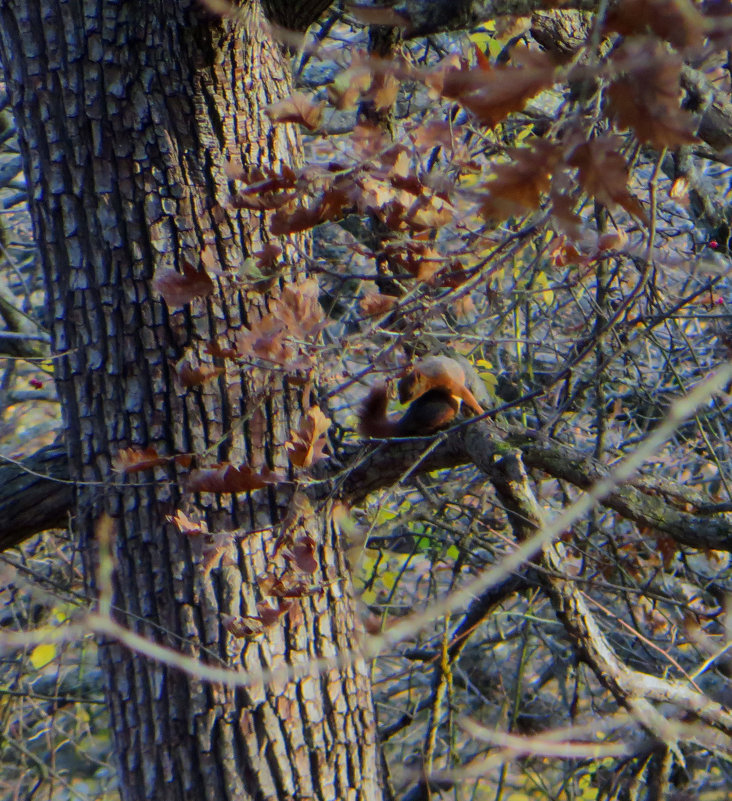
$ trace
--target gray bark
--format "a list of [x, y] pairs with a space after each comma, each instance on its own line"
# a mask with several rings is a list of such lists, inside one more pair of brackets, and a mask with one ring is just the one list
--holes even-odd
[[[112, 602], [119, 622], [150, 639], [209, 663], [241, 670], [288, 663], [302, 667], [301, 678], [236, 690], [214, 686], [132, 652], [116, 642], [99, 643], [122, 793], [124, 799], [269, 799], [293, 797], [330, 801], [382, 799], [368, 669], [360, 659], [322, 672], [302, 666], [317, 658], [356, 652], [358, 625], [338, 533], [323, 505], [297, 524], [316, 542], [318, 592], [293, 600], [293, 610], [253, 640], [232, 635], [223, 624], [227, 616], [257, 615], [260, 574], [283, 559], [274, 552], [293, 498], [289, 485], [248, 495], [183, 494], [184, 470], [174, 462], [129, 476], [114, 470], [114, 455], [125, 448], [154, 448], [159, 454], [194, 453], [202, 464], [225, 460], [289, 470], [284, 444], [298, 420], [306, 388], [292, 389], [282, 377], [268, 382], [232, 367], [221, 379], [190, 390], [180, 385], [173, 366], [184, 354], [196, 363], [212, 365], [206, 343], [233, 344], [239, 327], [265, 313], [268, 298], [244, 291], [231, 277], [244, 258], [268, 239], [266, 217], [230, 208], [226, 162], [277, 167], [298, 162], [300, 144], [292, 126], [272, 127], [262, 107], [290, 93], [290, 83], [281, 48], [259, 24], [258, 6], [249, 4], [246, 15], [217, 20], [186, 0], [139, 3], [9, 0], [0, 3], [0, 54], [23, 153], [34, 227], [45, 276], [57, 385], [63, 409], [70, 480], [74, 481], [73, 528], [79, 534], [89, 592], [98, 591], [95, 532], [111, 519], [113, 549]], [[219, 275], [212, 295], [168, 309], [152, 288], [156, 270], [201, 266], [206, 250]], [[166, 518], [178, 509], [206, 524], [212, 536], [231, 531], [217, 567], [208, 571], [200, 542], [178, 531]], [[287, 245], [294, 283], [302, 278], [294, 248]]]

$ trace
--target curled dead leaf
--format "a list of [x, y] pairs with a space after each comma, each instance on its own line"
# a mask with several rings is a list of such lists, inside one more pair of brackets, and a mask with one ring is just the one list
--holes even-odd
[[193, 470], [188, 479], [187, 487], [190, 492], [234, 493], [245, 492], [263, 488], [269, 484], [277, 483], [282, 480], [279, 475], [265, 467], [262, 472], [255, 471], [247, 465], [236, 467], [229, 463], [220, 463], [207, 468]]
[[258, 585], [260, 590], [263, 594], [281, 598], [293, 598], [302, 597], [310, 592], [311, 589], [309, 583], [298, 577], [291, 572], [285, 572], [282, 576], [277, 577], [272, 574], [266, 574], [258, 580]]
[[366, 293], [360, 300], [359, 305], [365, 316], [374, 317], [379, 317], [388, 313], [397, 305], [398, 301], [397, 297], [376, 293]]
[[205, 270], [198, 270], [187, 261], [183, 261], [183, 273], [170, 269], [158, 270], [153, 281], [153, 287], [162, 297], [169, 307], [181, 307], [199, 297], [206, 297], [214, 291], [214, 283]]
[[132, 447], [120, 450], [114, 460], [116, 468], [124, 473], [129, 474], [146, 470], [162, 465], [169, 461], [168, 457], [159, 456], [154, 447], [148, 447], [143, 449]]
[[327, 441], [324, 435], [330, 426], [330, 421], [317, 406], [313, 406], [308, 411], [298, 430], [291, 432], [291, 439], [287, 442], [286, 446], [291, 463], [298, 467], [308, 467], [322, 458]]
[[298, 569], [307, 574], [312, 574], [318, 569], [318, 563], [315, 557], [316, 547], [315, 541], [310, 536], [306, 535], [297, 539], [289, 550], [285, 555], [293, 560]]
[[205, 521], [197, 522], [192, 521], [180, 510], [176, 510], [175, 515], [166, 515], [166, 520], [174, 525], [180, 532], [191, 536], [195, 536], [208, 533], [208, 528]]
[[265, 111], [273, 122], [291, 122], [301, 124], [309, 130], [314, 131], [319, 127], [325, 102], [315, 103], [309, 95], [301, 92], [295, 92], [289, 97], [268, 106]]

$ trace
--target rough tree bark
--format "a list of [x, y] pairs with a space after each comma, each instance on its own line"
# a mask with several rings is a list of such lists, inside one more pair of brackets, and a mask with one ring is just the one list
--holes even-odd
[[[211, 365], [207, 342], [232, 343], [238, 327], [263, 315], [271, 297], [242, 292], [228, 276], [268, 238], [265, 218], [228, 207], [227, 161], [276, 167], [297, 161], [300, 144], [291, 126], [270, 126], [262, 107], [290, 93], [283, 52], [259, 23], [259, 5], [246, 3], [246, 15], [218, 20], [189, 0], [93, 3], [86, 0], [1, 0], [0, 5], [0, 56], [23, 150], [36, 238], [41, 251], [71, 477], [76, 483], [73, 525], [81, 541], [89, 587], [96, 591], [95, 529], [104, 514], [113, 520], [113, 603], [118, 621], [153, 640], [210, 663], [242, 669], [306, 663], [316, 657], [357, 650], [357, 627], [344, 558], [325, 507], [297, 523], [316, 541], [322, 592], [296, 601], [294, 612], [254, 640], [231, 637], [222, 623], [225, 615], [256, 615], [257, 578], [272, 560], [279, 524], [287, 514], [293, 492], [284, 485], [247, 496], [184, 496], [174, 462], [130, 477], [114, 471], [113, 456], [126, 447], [154, 447], [159, 454], [194, 453], [204, 462], [228, 461], [288, 470], [284, 444], [306, 401], [307, 388], [258, 384], [255, 374], [229, 371], [201, 388], [184, 389], [173, 367], [182, 357]], [[294, 679], [236, 690], [211, 685], [135, 654], [114, 642], [100, 643], [122, 795], [126, 799], [382, 799], [369, 676], [363, 661]], [[213, 295], [169, 311], [152, 288], [156, 270], [200, 264], [203, 250], [213, 254], [218, 277]], [[178, 508], [207, 524], [210, 532], [239, 530], [216, 571], [205, 571], [201, 551], [165, 519]], [[302, 280], [293, 248], [291, 281]], [[304, 3], [301, 7], [320, 10], [325, 3]]]

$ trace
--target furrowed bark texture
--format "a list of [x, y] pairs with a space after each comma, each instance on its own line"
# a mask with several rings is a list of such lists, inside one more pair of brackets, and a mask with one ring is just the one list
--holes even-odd
[[[277, 488], [246, 495], [187, 496], [180, 491], [184, 477], [173, 464], [125, 476], [114, 470], [113, 456], [124, 448], [154, 447], [159, 454], [195, 453], [202, 465], [223, 461], [288, 469], [284, 444], [300, 416], [303, 388], [230, 368], [218, 379], [188, 390], [179, 383], [173, 366], [184, 357], [194, 364], [213, 364], [206, 343], [234, 344], [237, 328], [266, 312], [268, 297], [244, 291], [232, 278], [243, 258], [267, 241], [266, 219], [230, 208], [226, 161], [277, 168], [298, 158], [299, 143], [291, 126], [271, 127], [262, 107], [290, 93], [290, 86], [280, 48], [258, 24], [258, 7], [247, 4], [247, 16], [221, 20], [206, 16], [199, 4], [158, 0], [141, 3], [74, 0], [0, 0], [0, 55], [23, 148], [34, 224], [45, 272], [59, 394], [63, 404], [71, 479], [77, 481], [74, 526], [80, 536], [90, 590], [95, 590], [95, 530], [104, 512], [113, 519], [113, 600], [119, 620], [137, 632], [207, 662], [242, 669], [294, 664], [356, 649], [356, 624], [346, 564], [325, 508], [297, 523], [316, 541], [321, 592], [295, 600], [291, 613], [253, 639], [233, 638], [222, 625], [224, 615], [257, 615], [257, 576], [277, 562], [275, 543], [292, 498], [289, 490]], [[124, 799], [381, 799], [373, 711], [367, 670], [362, 661], [270, 685], [254, 684], [236, 691], [197, 680], [108, 642], [100, 645]], [[181, 272], [184, 259], [198, 268], [204, 248], [215, 255], [215, 293], [178, 309], [168, 309], [151, 288], [155, 272], [167, 268]], [[165, 519], [178, 508], [206, 523], [211, 533], [238, 530], [213, 570], [206, 570], [200, 542], [182, 534]]]

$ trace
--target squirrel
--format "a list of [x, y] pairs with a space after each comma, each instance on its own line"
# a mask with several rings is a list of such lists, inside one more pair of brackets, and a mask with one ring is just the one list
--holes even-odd
[[372, 388], [361, 409], [359, 431], [365, 436], [385, 438], [429, 435], [448, 426], [457, 415], [463, 402], [475, 415], [483, 414], [483, 409], [467, 386], [465, 372], [457, 360], [444, 356], [433, 356], [421, 360], [397, 382], [400, 402], [410, 404], [403, 416], [395, 421], [387, 417], [388, 394], [385, 386], [381, 385]]

